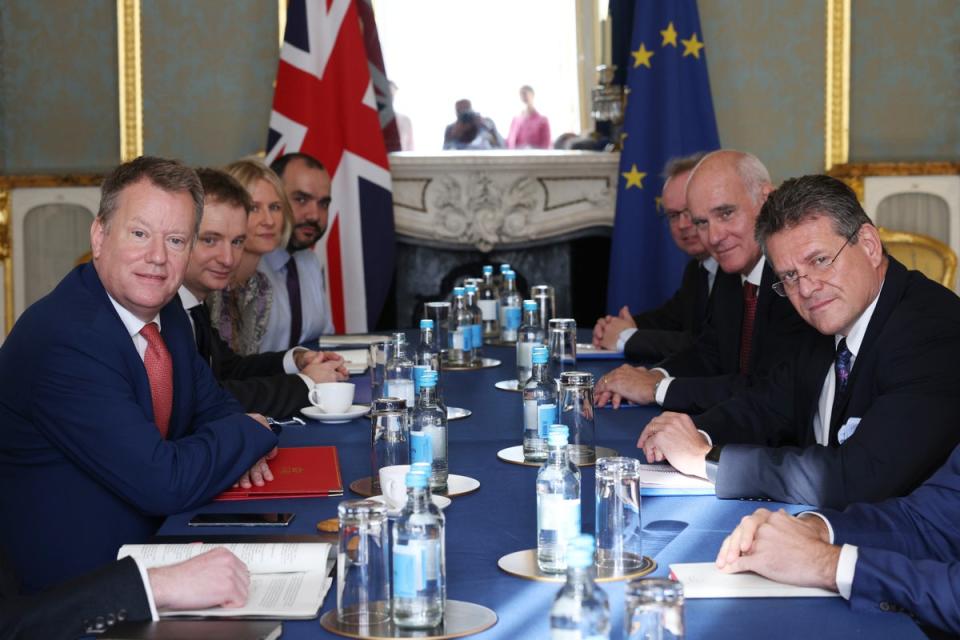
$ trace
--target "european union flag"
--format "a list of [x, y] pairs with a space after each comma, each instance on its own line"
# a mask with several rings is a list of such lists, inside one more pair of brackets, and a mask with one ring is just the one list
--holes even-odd
[[672, 241], [666, 221], [657, 214], [663, 183], [660, 173], [669, 158], [720, 148], [709, 84], [704, 43], [695, 0], [636, 0], [627, 77], [628, 93], [610, 264], [607, 307], [614, 316], [625, 303], [635, 313], [658, 306], [677, 290], [685, 263], [690, 259]]

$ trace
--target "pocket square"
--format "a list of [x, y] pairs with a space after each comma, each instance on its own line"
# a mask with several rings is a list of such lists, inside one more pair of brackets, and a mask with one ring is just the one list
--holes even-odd
[[854, 435], [861, 421], [861, 417], [850, 417], [846, 422], [838, 431], [838, 440], [841, 445], [848, 439]]

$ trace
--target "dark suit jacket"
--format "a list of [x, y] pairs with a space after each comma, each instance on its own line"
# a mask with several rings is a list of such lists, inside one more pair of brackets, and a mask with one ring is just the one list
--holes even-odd
[[[804, 346], [753, 389], [718, 406], [693, 420], [719, 444], [732, 443], [722, 450], [717, 477], [718, 497], [767, 497], [779, 501], [838, 507], [860, 501], [874, 501], [907, 494], [938, 468], [960, 439], [960, 301], [952, 292], [890, 258], [885, 280], [843, 395], [839, 397], [831, 418], [829, 446], [817, 446], [812, 426], [824, 380], [834, 359], [833, 336], [826, 345], [817, 340]], [[855, 432], [840, 445], [838, 431], [852, 419], [860, 419]]]
[[628, 339], [624, 347], [624, 353], [627, 359], [640, 362], [653, 362], [661, 360], [692, 345], [699, 334], [706, 313], [709, 294], [708, 274], [699, 260], [693, 259], [687, 265], [684, 271], [680, 287], [670, 299], [660, 307], [632, 316], [638, 330]]
[[152, 618], [141, 575], [133, 559], [127, 557], [45, 592], [31, 596], [18, 596], [15, 587], [0, 591], [0, 638], [7, 640], [71, 640], [85, 634], [100, 616], [105, 622], [111, 615], [114, 620], [144, 621]]
[[910, 495], [874, 504], [854, 504], [842, 512], [823, 511], [834, 529], [834, 543], [858, 545], [858, 555], [850, 602], [854, 609], [878, 611], [906, 610], [928, 624], [960, 635], [960, 529], [960, 452], [959, 448], [954, 450], [946, 464]]
[[209, 363], [215, 377], [225, 389], [238, 399], [246, 411], [274, 417], [285, 417], [293, 415], [309, 404], [307, 386], [299, 376], [285, 373], [283, 367], [284, 352], [274, 352], [244, 356], [237, 355], [211, 325], [209, 311], [202, 303], [193, 316], [199, 353]]
[[197, 352], [191, 328], [180, 301], [175, 298], [160, 312], [161, 331], [174, 365], [173, 404], [167, 439], [162, 438], [153, 420], [152, 399], [143, 362], [91, 264], [76, 268], [48, 295], [25, 311], [0, 350], [0, 535], [26, 591], [43, 589], [113, 561], [120, 544], [142, 542], [155, 532], [161, 517], [203, 505], [227, 487], [276, 444], [276, 435], [242, 413], [242, 407], [220, 387]]
[[677, 378], [670, 383], [663, 406], [667, 410], [696, 414], [712, 407], [753, 384], [754, 380], [765, 375], [779, 362], [790, 356], [802, 341], [818, 333], [802, 320], [788, 300], [777, 295], [770, 287], [777, 279], [769, 265], [765, 263], [759, 288], [750, 359], [750, 376], [739, 375], [739, 360], [743, 311], [743, 289], [740, 275], [718, 272], [710, 300], [708, 315], [700, 335], [693, 346], [668, 358], [658, 365]]

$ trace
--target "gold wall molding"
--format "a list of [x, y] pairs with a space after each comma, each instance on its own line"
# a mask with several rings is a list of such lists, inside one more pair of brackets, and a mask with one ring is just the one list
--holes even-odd
[[960, 175], [960, 162], [937, 161], [933, 162], [890, 162], [850, 163], [838, 164], [828, 169], [828, 174], [841, 180], [853, 189], [861, 203], [865, 201], [865, 178], [879, 176], [918, 176], [941, 175]]
[[826, 0], [826, 79], [825, 102], [825, 169], [830, 170], [834, 165], [846, 163], [849, 158], [849, 115], [850, 93], [850, 42], [851, 0]]
[[140, 16], [140, 0], [117, 0], [118, 70], [119, 104], [120, 152], [121, 162], [127, 162], [143, 154], [143, 124], [141, 39]]

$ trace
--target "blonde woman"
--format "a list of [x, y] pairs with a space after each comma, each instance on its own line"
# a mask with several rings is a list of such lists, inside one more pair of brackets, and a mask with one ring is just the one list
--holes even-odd
[[208, 299], [212, 324], [235, 352], [242, 355], [258, 354], [270, 314], [273, 293], [269, 279], [256, 269], [262, 256], [286, 244], [292, 227], [292, 212], [281, 179], [257, 158], [244, 158], [225, 167], [225, 171], [238, 180], [252, 196], [254, 206], [248, 217], [246, 242], [240, 262], [227, 288], [221, 292], [214, 292]]

